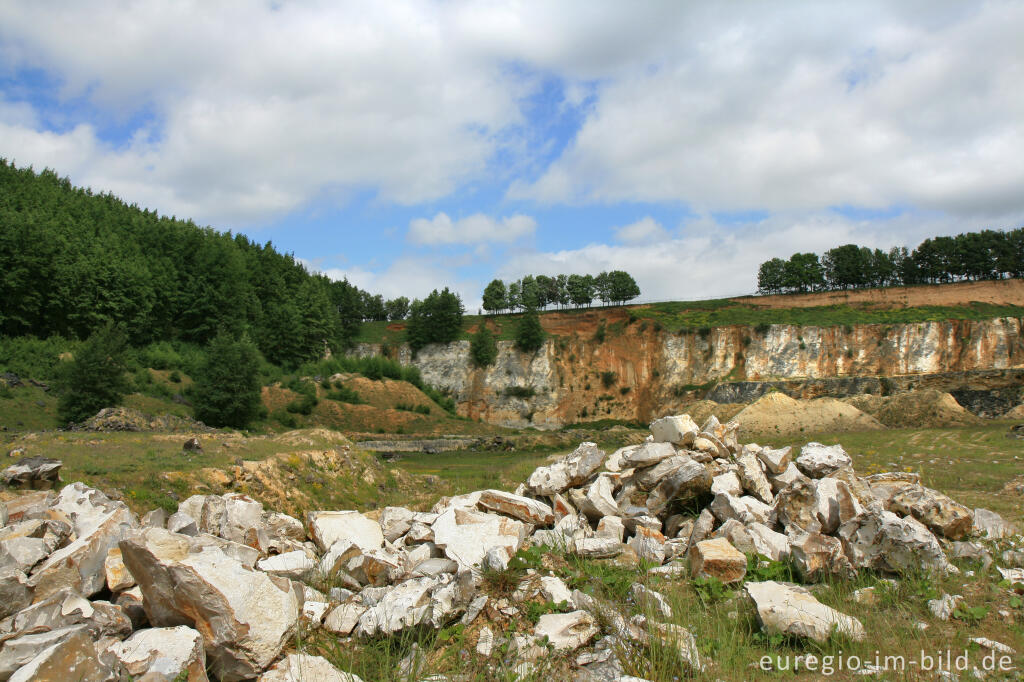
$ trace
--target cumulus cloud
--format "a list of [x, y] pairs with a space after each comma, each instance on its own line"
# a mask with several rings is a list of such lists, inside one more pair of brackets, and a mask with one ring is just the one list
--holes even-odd
[[1024, 24], [1024, 5], [1007, 1], [974, 5], [936, 4], [934, 12], [919, 3], [845, 5], [804, 3], [745, 5], [737, 12], [713, 4], [689, 5], [688, 20], [674, 39], [677, 48], [628, 77], [611, 78], [599, 88], [590, 114], [565, 152], [535, 181], [514, 184], [509, 196], [548, 202], [682, 201], [699, 210], [808, 210], [840, 205], [883, 207], [901, 203], [962, 214], [1024, 210], [1024, 136], [1018, 123], [1024, 115], [1024, 89], [1017, 86], [1024, 59], [1018, 32]]
[[834, 213], [776, 215], [764, 220], [736, 227], [722, 225], [709, 216], [700, 217], [684, 227], [681, 234], [660, 242], [617, 245], [593, 243], [579, 248], [548, 252], [520, 250], [504, 261], [497, 276], [513, 281], [527, 274], [591, 274], [614, 269], [625, 270], [633, 275], [642, 290], [641, 300], [689, 300], [750, 294], [755, 292], [757, 271], [760, 263], [774, 257], [788, 258], [795, 252], [822, 252], [847, 242], [887, 250], [894, 246], [908, 245], [912, 248], [926, 237], [962, 231], [963, 225], [956, 218], [907, 214], [876, 221], [856, 220]]
[[615, 236], [618, 241], [626, 243], [645, 243], [668, 238], [668, 234], [658, 221], [649, 216], [647, 216], [635, 222], [615, 229], [614, 230]]
[[453, 221], [445, 212], [439, 212], [433, 219], [418, 218], [411, 221], [407, 237], [413, 243], [424, 245], [463, 244], [478, 244], [492, 242], [509, 243], [533, 234], [536, 228], [536, 222], [532, 217], [518, 214], [498, 219], [479, 213]]

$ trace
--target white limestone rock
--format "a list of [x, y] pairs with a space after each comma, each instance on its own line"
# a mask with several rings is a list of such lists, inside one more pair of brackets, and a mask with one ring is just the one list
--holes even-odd
[[801, 448], [801, 453], [796, 460], [797, 467], [806, 475], [812, 478], [821, 478], [830, 474], [843, 467], [852, 466], [852, 460], [839, 443], [831, 446], [827, 446], [812, 441]]
[[266, 573], [295, 580], [300, 580], [317, 566], [316, 561], [309, 557], [307, 553], [301, 550], [297, 550], [276, 555], [259, 560], [256, 565], [258, 569]]
[[580, 610], [562, 614], [560, 613], [545, 614], [540, 617], [534, 631], [534, 637], [538, 639], [547, 638], [547, 642], [557, 651], [569, 651], [577, 649], [589, 643], [600, 631], [595, 620], [587, 611]]
[[540, 467], [531, 474], [527, 481], [527, 486], [533, 494], [541, 496], [548, 496], [563, 492], [573, 486], [579, 485], [588, 479], [601, 465], [605, 459], [606, 453], [591, 442], [583, 442], [574, 451], [558, 462], [549, 466]]
[[859, 620], [818, 602], [809, 591], [799, 586], [771, 581], [746, 583], [743, 588], [754, 602], [762, 629], [769, 634], [777, 633], [808, 638], [820, 643], [826, 642], [834, 630], [856, 641], [864, 640], [865, 632]]
[[290, 640], [299, 620], [301, 592], [297, 592], [289, 581], [248, 569], [216, 547], [159, 528], [148, 528], [122, 541], [120, 546], [125, 564], [136, 579], [144, 596], [144, 606], [150, 622], [157, 627], [190, 624], [205, 635], [208, 657], [217, 675], [226, 680], [254, 677], [271, 663]]
[[299, 653], [291, 653], [258, 678], [258, 682], [363, 682], [356, 674], [340, 671], [323, 657]]
[[183, 679], [189, 682], [207, 682], [206, 659], [203, 636], [197, 631], [186, 626], [151, 628], [138, 631], [127, 639], [110, 645], [106, 650], [114, 655], [130, 675], [137, 678], [150, 673], [160, 674], [171, 680]]
[[683, 447], [691, 446], [695, 439], [700, 433], [700, 429], [688, 414], [664, 417], [654, 421], [649, 426], [654, 442], [665, 443], [671, 443]]
[[461, 508], [450, 508], [439, 514], [432, 526], [436, 544], [443, 549], [448, 557], [465, 567], [478, 566], [488, 550], [497, 547], [502, 548], [510, 558], [517, 552], [532, 530], [529, 525], [517, 520], [494, 514]]
[[545, 526], [552, 524], [555, 520], [554, 512], [550, 506], [537, 500], [497, 490], [491, 489], [482, 492], [477, 504], [481, 509], [500, 513], [534, 525]]
[[310, 535], [321, 551], [326, 551], [339, 540], [347, 540], [364, 551], [383, 548], [384, 536], [380, 524], [355, 511], [315, 511], [307, 513], [307, 523], [309, 527]]

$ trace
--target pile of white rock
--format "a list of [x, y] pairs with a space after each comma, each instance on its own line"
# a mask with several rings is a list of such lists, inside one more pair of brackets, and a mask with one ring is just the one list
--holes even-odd
[[[367, 638], [424, 626], [440, 628], [458, 620], [470, 625], [483, 613], [514, 613], [517, 603], [536, 597], [568, 605], [568, 612], [543, 614], [531, 632], [497, 632], [480, 627], [476, 653], [494, 657], [502, 639], [516, 667], [525, 672], [550, 650], [572, 652], [579, 679], [626, 679], [616, 658], [617, 643], [657, 640], [678, 648], [679, 657], [695, 670], [704, 669], [693, 634], [667, 621], [673, 610], [662, 595], [637, 582], [629, 596], [648, 616], [625, 617], [613, 605], [569, 587], [558, 577], [529, 571], [511, 599], [491, 599], [481, 591], [484, 570], [502, 570], [521, 548], [538, 544], [587, 558], [631, 561], [664, 578], [713, 577], [725, 583], [742, 583], [751, 553], [792, 564], [806, 581], [868, 569], [895, 574], [910, 570], [956, 572], [947, 556], [993, 559], [968, 536], [1005, 537], [1017, 532], [994, 512], [969, 509], [922, 485], [916, 474], [897, 473], [858, 477], [842, 447], [808, 443], [798, 453], [737, 442], [738, 424], [711, 419], [700, 428], [686, 414], [655, 420], [648, 441], [609, 454], [586, 442], [556, 463], [536, 469], [514, 493], [487, 489], [440, 500], [429, 513], [391, 506], [374, 512], [316, 511], [301, 520], [263, 509], [262, 504], [241, 494], [192, 496], [173, 515], [157, 509], [138, 520], [124, 504], [78, 482], [53, 491], [27, 492], [0, 505], [0, 680], [121, 680], [207, 680], [208, 670], [219, 680], [359, 680], [321, 658], [287, 651], [300, 627], [323, 628], [339, 637]], [[837, 630], [855, 639], [865, 636], [860, 622], [817, 601], [807, 588], [764, 580], [744, 584], [763, 629], [822, 641]], [[1012, 582], [1024, 582], [1024, 569], [999, 568]], [[313, 575], [335, 586], [322, 592], [307, 585]], [[414, 660], [396, 678], [416, 679]], [[699, 515], [679, 513], [703, 504]]]

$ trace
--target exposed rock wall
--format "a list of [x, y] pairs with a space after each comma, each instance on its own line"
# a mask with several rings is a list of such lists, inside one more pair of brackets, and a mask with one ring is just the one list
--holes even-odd
[[[609, 332], [603, 342], [572, 335], [553, 336], [537, 354], [520, 354], [509, 341], [498, 342], [498, 361], [486, 370], [472, 367], [468, 341], [426, 347], [413, 359], [407, 347], [399, 349], [399, 360], [417, 365], [425, 380], [455, 397], [461, 414], [504, 425], [552, 428], [568, 423], [606, 418], [645, 421], [669, 412], [719, 383], [715, 398], [728, 403], [754, 399], [773, 386], [799, 397], [877, 393], [916, 387], [982, 390], [1020, 387], [1024, 368], [1024, 337], [1020, 318], [1000, 318], [981, 321], [956, 320], [908, 324], [813, 327], [774, 325], [762, 333], [746, 325], [715, 328], [707, 334], [671, 334], [633, 324], [616, 333]], [[355, 350], [360, 354], [379, 352], [381, 348], [365, 344]]]

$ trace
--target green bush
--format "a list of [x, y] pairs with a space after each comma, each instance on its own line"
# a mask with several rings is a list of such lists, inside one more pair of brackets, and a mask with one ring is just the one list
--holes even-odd
[[536, 392], [534, 386], [509, 386], [504, 389], [503, 393], [505, 396], [526, 399], [533, 397]]
[[515, 339], [515, 344], [521, 351], [528, 352], [536, 352], [543, 346], [546, 335], [541, 325], [538, 313], [535, 308], [528, 308], [520, 320], [516, 330]]
[[613, 371], [604, 371], [600, 374], [602, 383], [605, 388], [609, 388], [614, 385], [617, 379], [617, 374]]
[[603, 319], [598, 325], [593, 336], [593, 341], [600, 344], [604, 342], [606, 338], [606, 324]]
[[354, 390], [338, 382], [337, 387], [327, 392], [325, 397], [330, 400], [352, 404], [362, 404], [364, 402], [360, 395]]
[[209, 344], [206, 354], [206, 361], [195, 374], [193, 388], [191, 395], [196, 418], [211, 426], [243, 428], [256, 419], [261, 411], [260, 355], [256, 347], [246, 335], [237, 338], [222, 330]]
[[62, 422], [78, 422], [94, 415], [103, 408], [118, 406], [130, 387], [126, 377], [127, 363], [127, 338], [122, 328], [108, 324], [94, 332], [78, 350], [74, 359], [58, 368], [58, 416]]
[[0, 337], [0, 372], [11, 372], [23, 378], [32, 378], [43, 381], [48, 381], [57, 377], [59, 365], [59, 356], [65, 352], [74, 352], [79, 344], [59, 336], [52, 336], [45, 339], [38, 339], [34, 337]]
[[480, 367], [486, 367], [494, 364], [497, 358], [497, 346], [493, 335], [488, 326], [486, 321], [481, 321], [477, 332], [471, 337], [470, 356], [475, 366]]

